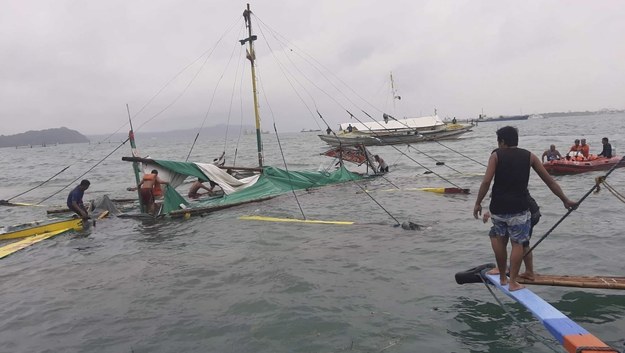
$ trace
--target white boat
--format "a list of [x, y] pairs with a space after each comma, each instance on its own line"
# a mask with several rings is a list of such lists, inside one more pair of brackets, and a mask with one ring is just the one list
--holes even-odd
[[367, 146], [384, 145], [410, 144], [428, 141], [451, 139], [457, 138], [463, 134], [470, 131], [474, 125], [445, 123], [437, 115], [414, 118], [409, 118], [397, 119], [385, 114], [385, 121], [379, 121], [360, 123], [344, 123], [340, 124], [339, 132], [335, 134], [324, 134], [318, 135], [320, 139], [332, 146], [351, 146], [361, 144]]

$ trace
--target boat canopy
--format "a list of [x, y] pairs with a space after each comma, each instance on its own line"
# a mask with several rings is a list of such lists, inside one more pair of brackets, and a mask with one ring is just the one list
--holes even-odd
[[360, 123], [345, 123], [340, 124], [340, 130], [347, 130], [348, 126], [351, 124], [352, 127], [361, 132], [395, 130], [409, 130], [429, 128], [446, 125], [436, 114], [432, 116], [428, 116], [411, 118], [395, 119], [397, 120], [389, 119], [386, 121], [379, 121]]
[[171, 187], [166, 188], [162, 212], [166, 213], [181, 209], [180, 205], [189, 206], [189, 203], [174, 189], [182, 184], [187, 177], [195, 177], [203, 181], [211, 180], [222, 188], [225, 197], [194, 202], [193, 207], [221, 206], [230, 204], [250, 202], [276, 196], [292, 191], [318, 187], [362, 179], [363, 177], [349, 171], [343, 166], [333, 172], [311, 171], [288, 171], [273, 167], [262, 167], [262, 173], [244, 178], [238, 179], [216, 165], [204, 163], [182, 162], [166, 160], [142, 159], [144, 173], [149, 173], [154, 169], [158, 170], [160, 178], [169, 182]]

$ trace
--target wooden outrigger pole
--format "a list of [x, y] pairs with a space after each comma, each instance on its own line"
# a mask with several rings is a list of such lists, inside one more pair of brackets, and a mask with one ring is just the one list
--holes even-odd
[[257, 38], [257, 35], [252, 35], [251, 12], [249, 2], [246, 9], [243, 14], [248, 32], [248, 37], [239, 41], [243, 46], [247, 42], [249, 42], [249, 47], [247, 51], [247, 58], [250, 62], [251, 68], [251, 74], [253, 93], [255, 120], [257, 144], [259, 168], [263, 168], [263, 152], [261, 136], [260, 116], [258, 106], [258, 101], [255, 68], [255, 53], [253, 43]]

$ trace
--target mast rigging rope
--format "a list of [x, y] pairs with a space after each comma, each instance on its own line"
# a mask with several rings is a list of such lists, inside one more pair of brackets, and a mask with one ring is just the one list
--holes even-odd
[[[531, 253], [559, 224], [575, 210], [579, 207], [579, 206], [593, 191], [599, 187], [599, 183], [595, 183], [591, 189], [580, 199], [575, 207], [569, 209], [566, 214], [561, 217], [535, 244], [524, 254], [524, 257]], [[625, 163], [625, 157], [624, 155], [619, 163], [617, 163], [603, 176], [604, 180], [622, 163]]]

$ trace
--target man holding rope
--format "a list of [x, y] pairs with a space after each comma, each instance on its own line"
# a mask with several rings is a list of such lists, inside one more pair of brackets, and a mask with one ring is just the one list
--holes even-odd
[[[531, 227], [531, 215], [529, 209], [528, 186], [530, 167], [534, 170], [554, 194], [560, 198], [567, 209], [575, 208], [577, 204], [566, 197], [559, 185], [548, 173], [537, 156], [527, 150], [518, 148], [518, 130], [510, 125], [497, 130], [498, 149], [491, 154], [485, 174], [478, 193], [473, 212], [476, 219], [482, 214], [482, 208], [481, 203], [488, 192], [494, 177], [494, 182], [489, 209], [492, 215], [493, 230], [491, 232], [491, 245], [495, 254], [497, 267], [489, 273], [500, 275], [500, 282], [503, 286], [509, 283], [509, 290], [513, 291], [525, 288], [517, 280], [524, 254], [523, 243], [529, 240], [529, 235]], [[507, 249], [508, 239], [512, 244], [512, 251], [510, 257], [510, 277], [509, 282], [506, 275], [507, 261]]]

